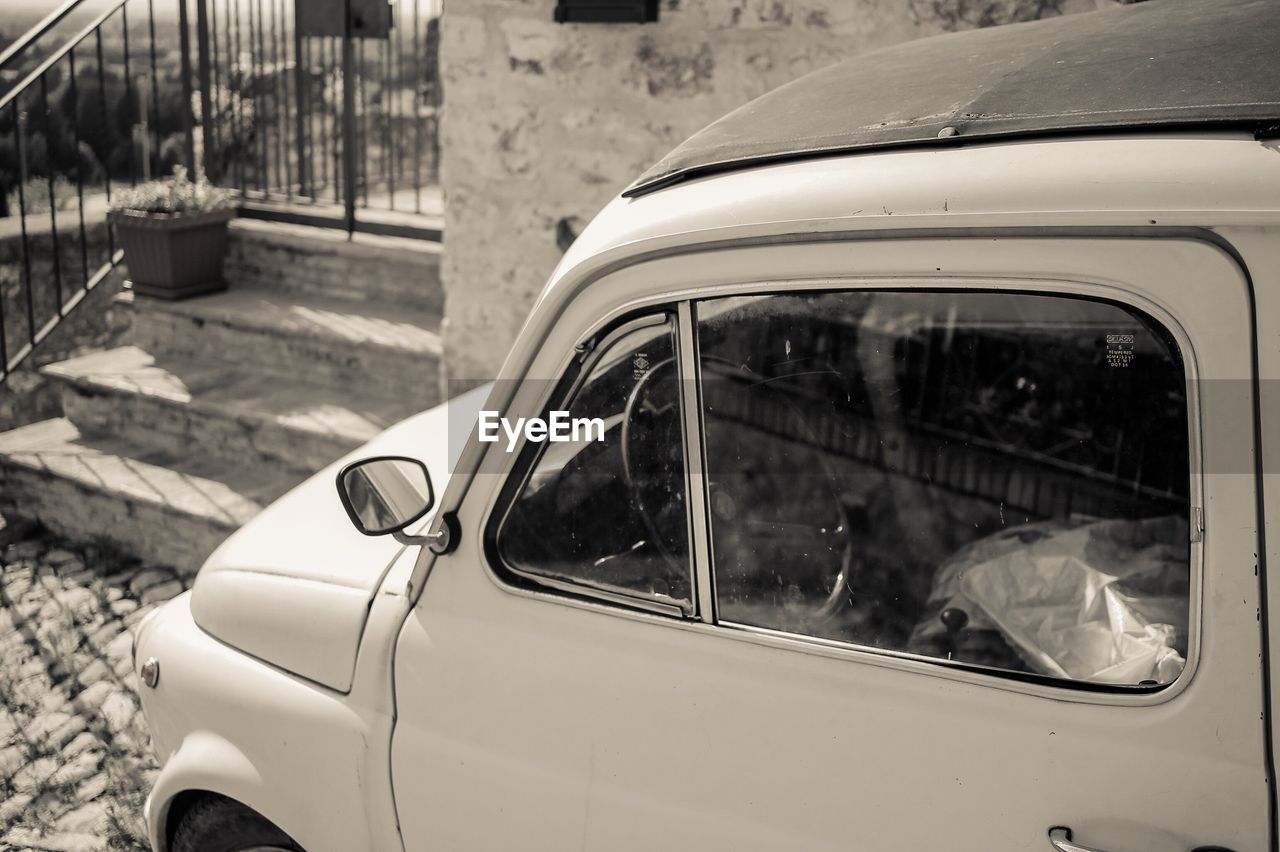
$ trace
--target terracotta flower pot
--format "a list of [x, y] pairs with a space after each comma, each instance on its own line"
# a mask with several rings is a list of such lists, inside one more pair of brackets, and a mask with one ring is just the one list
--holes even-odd
[[222, 277], [222, 266], [226, 251], [228, 222], [235, 215], [232, 209], [217, 209], [198, 213], [164, 214], [117, 211], [110, 213], [110, 220], [115, 226], [134, 291], [145, 296], [175, 300], [225, 289], [226, 284]]

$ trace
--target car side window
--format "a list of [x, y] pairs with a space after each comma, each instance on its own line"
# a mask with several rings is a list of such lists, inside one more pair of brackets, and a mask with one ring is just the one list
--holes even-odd
[[710, 524], [719, 621], [1031, 675], [1100, 684], [1148, 686], [1173, 682], [1183, 669], [1188, 651], [1189, 565], [1189, 439], [1185, 376], [1176, 341], [1151, 318], [1113, 303], [1052, 295], [948, 291], [856, 292], [720, 298], [696, 304]]
[[545, 444], [497, 532], [497, 550], [503, 564], [524, 577], [563, 588], [617, 595], [684, 613], [692, 612], [683, 432], [674, 318], [663, 314], [628, 323], [621, 335], [606, 341], [568, 401], [558, 403], [571, 419], [600, 420], [598, 434], [582, 430], [578, 440]]

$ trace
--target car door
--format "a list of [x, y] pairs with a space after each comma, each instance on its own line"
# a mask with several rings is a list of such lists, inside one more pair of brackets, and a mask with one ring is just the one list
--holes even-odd
[[[407, 849], [654, 849], [678, 844], [740, 849], [1050, 849], [1050, 830], [1099, 850], [1222, 848], [1259, 851], [1269, 845], [1256, 565], [1257, 537], [1246, 282], [1224, 253], [1191, 240], [1005, 240], [786, 246], [717, 255], [713, 264], [651, 262], [621, 282], [650, 287], [648, 302], [600, 332], [584, 358], [572, 352], [575, 334], [543, 357], [565, 366], [536, 411], [602, 419], [605, 440], [495, 447], [458, 508], [461, 546], [437, 562], [397, 644], [393, 783]], [[622, 284], [606, 279], [577, 314], [592, 315]]]

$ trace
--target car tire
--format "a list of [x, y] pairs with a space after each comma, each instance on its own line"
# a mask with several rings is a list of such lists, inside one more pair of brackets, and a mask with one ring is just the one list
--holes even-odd
[[170, 849], [174, 852], [289, 852], [302, 852], [301, 848], [284, 832], [261, 815], [227, 798], [211, 795], [199, 800], [182, 816], [174, 833]]

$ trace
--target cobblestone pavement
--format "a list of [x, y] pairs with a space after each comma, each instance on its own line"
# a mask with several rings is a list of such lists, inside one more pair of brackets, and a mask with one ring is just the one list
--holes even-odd
[[147, 850], [141, 818], [142, 803], [157, 770], [136, 696], [137, 680], [131, 669], [132, 629], [150, 609], [184, 590], [184, 584], [172, 571], [141, 565], [108, 546], [68, 545], [40, 529], [0, 520], [0, 850]]

